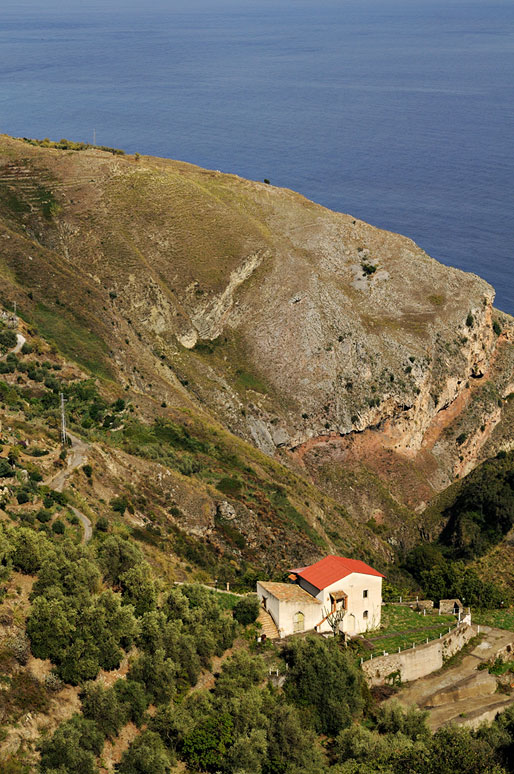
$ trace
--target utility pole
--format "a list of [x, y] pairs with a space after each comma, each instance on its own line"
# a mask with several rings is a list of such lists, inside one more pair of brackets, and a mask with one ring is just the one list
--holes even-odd
[[61, 418], [61, 436], [62, 446], [66, 448], [67, 442], [66, 419], [65, 410], [65, 404], [64, 395], [61, 391], [60, 396]]

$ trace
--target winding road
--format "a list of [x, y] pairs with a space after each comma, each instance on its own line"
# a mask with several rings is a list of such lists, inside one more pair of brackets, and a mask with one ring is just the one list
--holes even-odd
[[[76, 436], [68, 432], [67, 435], [71, 442], [71, 448], [68, 456], [67, 467], [45, 482], [49, 486], [59, 492], [63, 491], [66, 481], [75, 469], [83, 466], [86, 462], [89, 445]], [[73, 513], [77, 516], [83, 527], [83, 537], [82, 542], [86, 543], [92, 538], [92, 525], [90, 519], [83, 513], [73, 506], [69, 506]]]
[[[71, 442], [71, 452], [68, 456], [67, 467], [55, 475], [44, 483], [59, 492], [63, 491], [67, 478], [72, 474], [74, 470], [86, 464], [89, 445], [76, 436], [68, 432], [68, 437]], [[87, 516], [73, 506], [69, 506], [71, 510], [81, 523], [83, 527], [83, 535], [82, 542], [86, 543], [92, 538], [92, 526], [91, 522]], [[20, 333], [16, 334], [17, 341], [16, 346], [9, 351], [10, 353], [19, 354], [27, 339]], [[2, 357], [6, 357], [7, 353]]]

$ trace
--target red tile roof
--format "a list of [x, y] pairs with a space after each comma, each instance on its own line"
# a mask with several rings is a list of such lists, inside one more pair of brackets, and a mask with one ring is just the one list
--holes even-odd
[[313, 564], [305, 568], [300, 568], [294, 571], [298, 576], [310, 583], [317, 588], [321, 590], [352, 573], [358, 573], [370, 575], [378, 577], [386, 577], [362, 561], [336, 556], [330, 555]]

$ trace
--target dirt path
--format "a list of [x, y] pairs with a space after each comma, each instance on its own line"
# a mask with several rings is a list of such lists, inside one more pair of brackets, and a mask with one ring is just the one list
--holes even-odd
[[[232, 591], [218, 588], [201, 583], [194, 582], [194, 585], [198, 585], [210, 591], [217, 593], [227, 594], [239, 597], [247, 596], [247, 594], [242, 594]], [[189, 581], [174, 581], [174, 585], [178, 586], [183, 585], [189, 585], [193, 582]]]
[[[68, 456], [67, 467], [45, 482], [49, 486], [57, 491], [62, 492], [66, 482], [70, 475], [78, 468], [83, 466], [86, 462], [89, 445], [76, 436], [68, 432], [68, 436], [71, 442], [71, 451]], [[86, 543], [92, 538], [92, 526], [91, 522], [87, 516], [73, 506], [69, 506], [83, 526], [83, 537], [82, 542]]]
[[22, 334], [18, 333], [16, 334], [17, 338], [17, 343], [13, 350], [11, 350], [13, 354], [19, 354], [21, 350], [26, 341], [25, 337]]

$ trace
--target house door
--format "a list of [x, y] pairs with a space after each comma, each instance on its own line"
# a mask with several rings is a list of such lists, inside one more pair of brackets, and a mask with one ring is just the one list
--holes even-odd
[[345, 620], [346, 624], [344, 628], [347, 633], [351, 633], [355, 632], [355, 618], [354, 614], [350, 614]]
[[293, 632], [296, 633], [304, 631], [304, 614], [301, 612], [296, 612], [293, 617]]

